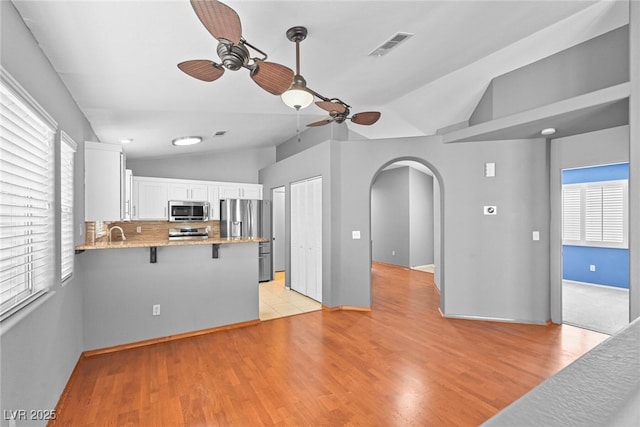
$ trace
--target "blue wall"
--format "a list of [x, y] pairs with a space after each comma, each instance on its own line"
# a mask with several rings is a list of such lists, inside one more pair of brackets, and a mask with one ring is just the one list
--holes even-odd
[[[627, 249], [590, 247], [586, 246], [571, 246], [565, 245], [563, 248], [563, 279], [629, 289], [629, 253]], [[590, 272], [590, 265], [596, 265], [596, 272]]]
[[[629, 289], [629, 249], [563, 245], [563, 279]], [[562, 173], [562, 183], [567, 184], [628, 179], [629, 172], [628, 163], [565, 170]], [[590, 265], [596, 265], [596, 271], [590, 271]]]

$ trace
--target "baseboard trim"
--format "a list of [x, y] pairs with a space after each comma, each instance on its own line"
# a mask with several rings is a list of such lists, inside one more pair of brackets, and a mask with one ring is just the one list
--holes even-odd
[[[72, 386], [75, 382], [78, 375], [79, 367], [81, 363], [85, 357], [83, 353], [81, 353], [78, 360], [75, 365], [69, 378], [67, 381], [55, 407], [55, 413], [58, 414], [62, 413], [63, 410], [68, 397], [69, 392]], [[52, 419], [48, 425], [55, 425], [55, 419]]]
[[322, 304], [322, 309], [324, 310], [333, 312], [334, 311], [353, 311], [366, 312], [370, 312], [372, 311], [370, 307], [365, 307], [351, 306], [343, 305], [334, 307], [330, 307], [323, 305]]
[[90, 357], [98, 355], [116, 352], [124, 350], [146, 346], [161, 343], [193, 337], [221, 331], [255, 325], [262, 322], [258, 319], [221, 326], [179, 334], [167, 336], [120, 345], [98, 349], [82, 352], [83, 357]]
[[451, 319], [471, 320], [480, 321], [494, 322], [509, 323], [526, 324], [535, 325], [547, 325], [547, 321], [537, 321], [517, 319], [501, 318], [488, 317], [478, 316], [456, 315], [444, 314], [440, 311], [444, 318]]

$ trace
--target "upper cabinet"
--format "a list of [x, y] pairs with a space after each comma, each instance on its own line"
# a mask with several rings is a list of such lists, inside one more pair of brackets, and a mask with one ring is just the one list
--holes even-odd
[[168, 220], [168, 207], [169, 195], [168, 191], [169, 185], [164, 179], [140, 177], [133, 177], [133, 206], [132, 211], [134, 220]]
[[262, 188], [262, 184], [249, 184], [227, 183], [221, 183], [219, 187], [219, 199], [254, 199], [261, 200], [263, 199]]
[[125, 169], [125, 158], [120, 145], [86, 141], [84, 149], [85, 163], [85, 221], [117, 221], [122, 219], [126, 216], [125, 195], [126, 186]]
[[173, 182], [169, 182], [168, 188], [169, 194], [169, 200], [199, 201], [208, 201], [208, 188], [207, 184], [184, 182], [179, 182], [175, 181]]
[[168, 220], [168, 204], [169, 200], [188, 201], [208, 201], [210, 205], [209, 218], [213, 220], [220, 220], [220, 200], [232, 198], [237, 199], [257, 199], [262, 200], [262, 184], [235, 183], [211, 181], [203, 181], [135, 176], [133, 182], [132, 219], [137, 220]]

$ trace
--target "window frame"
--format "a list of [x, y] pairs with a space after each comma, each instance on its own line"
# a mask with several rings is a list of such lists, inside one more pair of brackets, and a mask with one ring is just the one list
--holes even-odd
[[[55, 229], [56, 224], [55, 205], [55, 144], [57, 123], [4, 68], [0, 65], [0, 87], [2, 112], [0, 116], [4, 130], [2, 152], [15, 162], [6, 164], [5, 176], [0, 178], [5, 188], [0, 190], [2, 200], [0, 208], [10, 213], [3, 218], [3, 242], [5, 253], [0, 261], [4, 261], [4, 283], [14, 282], [5, 288], [9, 294], [4, 301], [0, 301], [0, 321], [5, 320], [48, 292], [54, 284], [56, 242]], [[28, 178], [17, 173], [26, 169], [25, 149], [32, 149], [34, 159], [43, 160], [44, 165], [36, 164], [41, 168], [44, 181], [39, 189], [32, 188], [29, 184], [24, 185]], [[12, 218], [28, 218], [32, 209], [40, 209], [40, 219], [14, 222]], [[14, 202], [18, 200], [32, 197], [35, 191], [43, 195], [32, 200], [36, 202]], [[15, 144], [32, 139], [39, 142], [35, 145]], [[30, 235], [38, 237], [23, 238], [23, 244], [14, 243], [18, 240]], [[28, 123], [38, 126], [30, 128], [20, 125]], [[21, 185], [26, 190], [22, 193], [15, 190]], [[39, 233], [33, 231], [36, 226], [42, 227]], [[22, 213], [17, 216], [11, 214], [14, 210]], [[22, 229], [22, 234], [16, 234], [16, 229]], [[39, 255], [32, 252], [36, 247]], [[30, 182], [37, 182], [32, 177]], [[15, 172], [11, 177], [11, 169]]]
[[75, 154], [77, 151], [77, 143], [66, 133], [60, 130], [59, 135], [59, 143], [60, 157], [59, 170], [60, 186], [59, 190], [60, 194], [60, 204], [59, 208], [60, 220], [60, 237], [59, 241], [60, 259], [60, 279], [63, 286], [68, 279], [73, 276], [74, 268], [75, 249], [74, 216], [74, 206]]
[[[629, 224], [628, 197], [628, 179], [598, 181], [566, 184], [562, 184], [562, 245], [628, 249], [628, 230]], [[612, 215], [605, 212], [606, 205], [604, 202], [606, 189], [622, 190], [622, 195], [619, 208], [622, 208], [622, 224], [618, 227], [621, 241], [611, 241], [605, 237], [606, 222], [612, 220]], [[567, 190], [575, 194], [575, 190], [579, 190], [580, 240], [567, 239], [567, 214], [566, 210]]]

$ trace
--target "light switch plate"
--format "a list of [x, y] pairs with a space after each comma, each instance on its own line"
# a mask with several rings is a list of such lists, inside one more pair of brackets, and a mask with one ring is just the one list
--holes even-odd
[[360, 232], [359, 230], [355, 230], [353, 231], [352, 232], [352, 239], [360, 239], [361, 237]]
[[534, 241], [538, 241], [540, 240], [540, 236], [539, 231], [533, 231], [533, 239]]
[[485, 177], [495, 177], [495, 163], [491, 162], [492, 163], [485, 163], [484, 174], [485, 172]]

